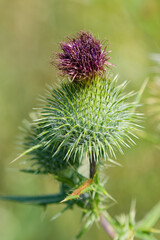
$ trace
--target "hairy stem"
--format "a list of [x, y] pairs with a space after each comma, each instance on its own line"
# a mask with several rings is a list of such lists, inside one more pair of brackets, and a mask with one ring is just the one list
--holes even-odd
[[110, 238], [113, 239], [115, 238], [115, 234], [116, 235], [114, 230], [110, 224], [106, 219], [105, 217], [101, 215], [100, 218], [100, 223], [103, 228]]

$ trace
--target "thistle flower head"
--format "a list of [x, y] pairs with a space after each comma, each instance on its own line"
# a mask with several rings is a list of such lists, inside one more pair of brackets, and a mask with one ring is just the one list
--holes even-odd
[[56, 150], [55, 154], [61, 151], [64, 146], [67, 150], [66, 155], [64, 159], [69, 159], [71, 155], [76, 159], [78, 154], [80, 163], [86, 152], [87, 156], [93, 153], [96, 160], [107, 159], [114, 156], [117, 149], [122, 153], [122, 146], [129, 146], [129, 143], [134, 143], [131, 137], [134, 136], [134, 133], [138, 127], [137, 122], [138, 121], [136, 111], [135, 113], [136, 101], [128, 102], [127, 100], [135, 94], [132, 92], [127, 94], [122, 92], [127, 84], [117, 85], [116, 80], [109, 76], [95, 80], [97, 81], [81, 82], [79, 84], [73, 83], [75, 82], [62, 84], [62, 87], [53, 91], [46, 100], [45, 108], [42, 108], [41, 115], [42, 118], [37, 121], [43, 130], [42, 132], [43, 140], [48, 147], [53, 146]]
[[71, 78], [72, 81], [79, 81], [90, 78], [94, 77], [96, 75], [103, 75], [104, 72], [106, 72], [106, 67], [108, 67], [114, 64], [112, 64], [107, 61], [111, 58], [107, 54], [111, 51], [106, 51], [107, 45], [103, 47], [102, 43], [98, 40], [93, 37], [91, 33], [85, 32], [79, 32], [76, 37], [75, 37], [71, 39], [70, 38], [68, 42], [62, 42], [60, 45], [62, 52], [57, 54], [57, 66], [63, 75], [66, 75]]

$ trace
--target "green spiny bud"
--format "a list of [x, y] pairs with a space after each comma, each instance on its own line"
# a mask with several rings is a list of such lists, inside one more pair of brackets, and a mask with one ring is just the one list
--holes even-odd
[[117, 85], [117, 77], [113, 78], [109, 75], [103, 78], [97, 77], [91, 81], [81, 82], [72, 82], [62, 83], [61, 87], [53, 90], [47, 98], [44, 106], [41, 110], [41, 119], [37, 121], [39, 125], [43, 130], [38, 137], [42, 137], [42, 142], [45, 142], [46, 147], [54, 147], [55, 151], [54, 155], [61, 152], [63, 148], [67, 149], [64, 159], [69, 160], [72, 155], [77, 162], [77, 153], [79, 156], [78, 160], [80, 163], [85, 153], [89, 156], [93, 154], [96, 161], [103, 159], [106, 159], [110, 156], [115, 156], [115, 152], [117, 149], [122, 153], [122, 146], [129, 146], [128, 143], [135, 143], [130, 136], [133, 136], [138, 127], [137, 122], [137, 115], [135, 111], [136, 101], [130, 102], [127, 100], [135, 94], [132, 92], [127, 94], [122, 92], [126, 86], [126, 82], [120, 85]]
[[[29, 149], [33, 149], [26, 154], [27, 155], [29, 156], [28, 161], [32, 163], [31, 164], [29, 168], [21, 171], [38, 174], [53, 174], [56, 178], [57, 180], [66, 182], [70, 185], [74, 186], [77, 182], [76, 172], [75, 169], [79, 167], [78, 160], [74, 161], [72, 155], [70, 157], [67, 162], [63, 160], [67, 152], [66, 148], [64, 147], [56, 154], [54, 154], [56, 150], [52, 145], [48, 146], [46, 149], [45, 144], [45, 143], [42, 136], [40, 136], [42, 132], [41, 128], [37, 125], [32, 125], [27, 122], [27, 125], [23, 142], [23, 147], [25, 150]], [[34, 146], [39, 146], [37, 147]], [[77, 157], [78, 159], [78, 154]]]

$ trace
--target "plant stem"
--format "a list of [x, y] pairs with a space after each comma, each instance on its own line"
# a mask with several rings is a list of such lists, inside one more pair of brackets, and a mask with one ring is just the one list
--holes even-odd
[[96, 164], [94, 156], [94, 154], [92, 153], [89, 158], [90, 166], [90, 178], [93, 178], [96, 172]]
[[115, 234], [116, 235], [114, 230], [110, 224], [106, 219], [105, 217], [101, 215], [100, 218], [100, 223], [103, 228], [110, 238], [113, 239], [115, 238]]
[[[116, 234], [115, 233], [115, 232], [113, 228], [107, 220], [103, 215], [100, 215], [100, 223], [103, 228], [108, 235], [111, 239], [114, 239]], [[89, 156], [90, 168], [90, 178], [93, 178], [96, 172], [96, 164], [94, 155], [93, 153]]]

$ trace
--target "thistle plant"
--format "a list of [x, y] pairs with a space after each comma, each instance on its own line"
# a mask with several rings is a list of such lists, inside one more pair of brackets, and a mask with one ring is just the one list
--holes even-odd
[[[118, 84], [118, 76], [113, 75], [110, 68], [114, 65], [109, 62], [110, 57], [107, 44], [96, 39], [91, 33], [85, 32], [80, 32], [75, 36], [60, 44], [61, 52], [56, 54], [56, 58], [52, 63], [61, 71], [62, 79], [56, 88], [50, 87], [47, 94], [43, 99], [43, 103], [41, 107], [35, 111], [34, 116], [31, 121], [26, 123], [24, 135], [21, 143], [23, 147], [24, 151], [16, 160], [26, 155], [30, 166], [20, 171], [36, 174], [52, 174], [59, 183], [60, 189], [59, 193], [45, 196], [33, 196], [29, 197], [17, 196], [2, 196], [1, 199], [44, 205], [54, 203], [66, 205], [63, 211], [76, 205], [82, 209], [86, 224], [75, 238], [79, 239], [94, 222], [99, 222], [111, 239], [119, 240], [140, 239], [157, 239], [152, 235], [159, 231], [152, 228], [160, 216], [160, 203], [140, 222], [135, 222], [135, 207], [132, 205], [129, 215], [124, 215], [117, 218], [113, 218], [109, 215], [108, 210], [111, 201], [115, 201], [105, 189], [104, 182], [101, 175], [107, 163], [116, 164], [116, 152], [123, 153], [123, 148], [134, 146], [137, 133], [140, 129], [140, 125], [142, 114], [137, 111], [139, 105], [140, 93], [131, 92], [125, 93], [126, 82]], [[82, 173], [81, 169], [85, 164], [87, 160], [89, 168], [86, 170], [87, 174]]]

